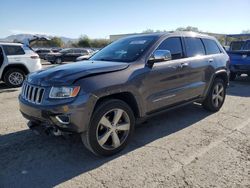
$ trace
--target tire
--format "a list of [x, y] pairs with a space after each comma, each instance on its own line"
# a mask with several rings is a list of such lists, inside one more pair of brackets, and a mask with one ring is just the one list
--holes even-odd
[[237, 74], [232, 72], [230, 74], [230, 81], [234, 81], [236, 78]]
[[60, 58], [56, 58], [55, 61], [56, 64], [62, 64], [62, 59]]
[[[90, 124], [86, 132], [82, 133], [81, 136], [83, 142], [86, 148], [90, 150], [93, 153], [98, 156], [110, 156], [115, 154], [119, 152], [126, 147], [134, 131], [135, 122], [135, 118], [133, 112], [129, 106], [124, 102], [120, 100], [114, 99], [105, 101], [96, 107], [93, 113]], [[101, 121], [104, 122], [102, 125]], [[123, 130], [121, 130], [121, 126]]]
[[221, 79], [216, 77], [211, 88], [210, 89], [208, 94], [206, 98], [203, 102], [203, 104], [202, 104], [205, 109], [212, 112], [216, 112], [220, 110], [220, 109], [224, 103], [225, 98], [226, 94], [226, 86], [225, 82]]
[[4, 82], [10, 87], [21, 87], [23, 83], [23, 82], [25, 79], [25, 75], [26, 75], [24, 71], [20, 69], [16, 68], [15, 68], [8, 70], [4, 75]]

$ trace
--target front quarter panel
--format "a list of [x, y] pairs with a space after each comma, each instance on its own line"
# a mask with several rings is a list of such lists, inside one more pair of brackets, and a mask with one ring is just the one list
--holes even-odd
[[83, 91], [87, 93], [91, 93], [99, 99], [103, 97], [124, 92], [128, 92], [132, 94], [135, 98], [139, 109], [140, 115], [141, 116], [145, 113], [144, 110], [144, 105], [142, 100], [141, 100], [143, 93], [141, 93], [141, 89], [143, 84], [143, 79], [149, 70], [143, 65], [145, 64], [131, 64], [127, 69], [119, 71], [106, 73], [81, 79], [79, 80], [74, 84], [79, 85], [80, 85]]

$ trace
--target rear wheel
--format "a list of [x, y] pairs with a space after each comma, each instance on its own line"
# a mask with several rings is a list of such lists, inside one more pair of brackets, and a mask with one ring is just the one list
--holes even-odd
[[60, 58], [56, 58], [55, 63], [57, 64], [61, 64], [62, 63], [62, 59]]
[[25, 78], [25, 72], [23, 70], [16, 68], [15, 68], [8, 70], [4, 75], [4, 82], [10, 87], [20, 87], [22, 84]]
[[222, 79], [216, 78], [206, 98], [203, 103], [203, 107], [207, 110], [214, 112], [219, 111], [223, 104], [225, 99], [226, 91], [226, 85], [224, 81]]
[[130, 139], [134, 129], [135, 122], [135, 118], [133, 112], [129, 106], [124, 102], [120, 100], [112, 99], [114, 100], [109, 100], [104, 102], [97, 107], [93, 114], [92, 119], [87, 131], [81, 135], [84, 144], [90, 151], [96, 155], [103, 156], [108, 156], [113, 155], [117, 153], [123, 149], [128, 143]]

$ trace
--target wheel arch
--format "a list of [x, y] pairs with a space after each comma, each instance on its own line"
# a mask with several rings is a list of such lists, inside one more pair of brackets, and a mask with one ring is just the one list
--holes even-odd
[[115, 93], [108, 95], [103, 96], [99, 98], [96, 102], [94, 109], [95, 110], [97, 106], [101, 104], [103, 102], [107, 100], [114, 99], [118, 99], [123, 101], [128, 104], [131, 108], [135, 116], [135, 118], [141, 117], [140, 116], [140, 108], [136, 99], [134, 95], [130, 92], [121, 92], [119, 93]]
[[203, 98], [206, 98], [212, 86], [215, 79], [218, 78], [222, 79], [226, 84], [227, 87], [229, 83], [229, 77], [227, 71], [224, 69], [219, 69], [221, 70], [217, 70], [213, 75], [212, 78], [211, 78], [207, 88], [206, 88]]
[[18, 69], [23, 70], [26, 75], [29, 74], [29, 70], [28, 69], [25, 65], [21, 64], [10, 64], [12, 65], [7, 65], [4, 69], [1, 76], [1, 80], [5, 79], [4, 78], [5, 73], [11, 69], [15, 69], [13, 68]]
[[226, 84], [227, 86], [229, 83], [229, 77], [226, 70], [220, 70], [216, 72], [215, 73], [213, 80], [214, 82], [214, 79], [219, 78], [223, 80]]

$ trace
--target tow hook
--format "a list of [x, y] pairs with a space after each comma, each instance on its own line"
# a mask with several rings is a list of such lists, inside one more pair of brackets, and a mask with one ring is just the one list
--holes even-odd
[[54, 127], [50, 126], [48, 126], [47, 128], [46, 126], [45, 132], [47, 135], [62, 136], [63, 134], [60, 130]]
[[44, 135], [42, 134], [57, 136], [62, 136], [64, 135], [62, 131], [61, 131], [57, 128], [49, 124], [41, 124], [31, 121], [30, 120], [27, 124], [27, 125], [30, 129], [33, 132], [37, 135]]

